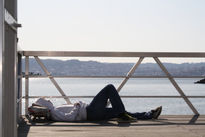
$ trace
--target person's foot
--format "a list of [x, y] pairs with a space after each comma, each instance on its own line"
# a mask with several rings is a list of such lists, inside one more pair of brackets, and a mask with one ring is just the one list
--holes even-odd
[[119, 123], [127, 123], [136, 122], [137, 120], [137, 119], [131, 116], [126, 113], [122, 113], [118, 118], [117, 121]]
[[152, 115], [153, 120], [154, 119], [158, 119], [158, 118], [160, 115], [162, 110], [162, 106], [158, 107], [156, 109], [152, 110], [151, 109]]

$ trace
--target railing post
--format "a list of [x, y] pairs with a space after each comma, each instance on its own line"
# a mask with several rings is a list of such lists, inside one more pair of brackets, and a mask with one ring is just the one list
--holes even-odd
[[25, 59], [25, 115], [28, 115], [28, 111], [29, 101], [29, 56], [26, 56]]
[[174, 79], [171, 75], [167, 70], [165, 67], [157, 57], [153, 57], [154, 59], [162, 70], [166, 75], [170, 81], [173, 85], [184, 100], [188, 105], [195, 115], [199, 115], [199, 113], [195, 108], [187, 97], [182, 90], [178, 85]]

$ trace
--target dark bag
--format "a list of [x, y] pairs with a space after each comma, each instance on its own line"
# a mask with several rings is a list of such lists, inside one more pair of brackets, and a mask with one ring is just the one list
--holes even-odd
[[36, 120], [37, 117], [39, 119], [44, 118], [46, 120], [50, 120], [50, 115], [51, 117], [50, 112], [50, 111], [47, 107], [37, 106], [32, 106], [34, 105], [31, 106], [28, 108], [28, 112], [31, 117], [33, 117], [33, 120]]

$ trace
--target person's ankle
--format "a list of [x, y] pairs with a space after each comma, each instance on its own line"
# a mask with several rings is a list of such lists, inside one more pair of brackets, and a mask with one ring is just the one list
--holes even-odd
[[123, 117], [126, 113], [127, 112], [123, 112], [119, 114], [118, 117], [118, 118]]

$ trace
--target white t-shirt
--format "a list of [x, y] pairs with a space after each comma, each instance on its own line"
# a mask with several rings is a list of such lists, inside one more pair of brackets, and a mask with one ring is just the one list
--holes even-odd
[[79, 103], [79, 105], [70, 104], [68, 105], [63, 105], [56, 107], [53, 106], [52, 102], [50, 102], [50, 101], [43, 98], [40, 98], [34, 103], [41, 106], [48, 107], [49, 111], [50, 109], [51, 115], [51, 119], [55, 121], [75, 121], [86, 120], [87, 118], [87, 113], [86, 109], [87, 105], [86, 103], [80, 101], [76, 103]]

